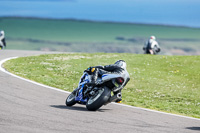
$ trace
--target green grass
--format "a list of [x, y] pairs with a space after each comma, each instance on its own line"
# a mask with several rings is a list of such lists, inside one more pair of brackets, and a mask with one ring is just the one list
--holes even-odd
[[147, 38], [152, 34], [157, 36], [157, 38], [184, 39], [200, 39], [200, 29], [181, 27], [150, 25], [135, 24], [113, 23], [94, 22], [86, 21], [62, 20], [40, 19], [16, 18], [0, 18], [0, 23], [1, 27], [5, 30], [8, 37], [19, 38], [29, 38], [45, 40], [61, 41], [78, 42], [115, 42], [117, 36], [132, 37], [143, 37]]
[[45, 55], [26, 57], [22, 57], [8, 61], [3, 65], [7, 70], [18, 75], [44, 84], [58, 88], [69, 91], [71, 91], [77, 87], [80, 77], [85, 69], [90, 66], [101, 65], [105, 65], [114, 63], [117, 59], [124, 59], [127, 63], [127, 69], [130, 74], [131, 78], [130, 82], [127, 85], [122, 92], [123, 100], [123, 104], [147, 108], [178, 114], [199, 118], [200, 118], [200, 71], [200, 56], [156, 56], [146, 55], [124, 54], [119, 54], [115, 53], [109, 54], [98, 53], [94, 54], [74, 53], [76, 54], [63, 54]]
[[[5, 30], [7, 41], [7, 49], [17, 49], [40, 50], [44, 50], [42, 49], [51, 50], [73, 52], [115, 52], [138, 53], [143, 53], [142, 49], [144, 42], [148, 39], [150, 35], [155, 35], [161, 45], [162, 50], [162, 54], [182, 54], [188, 53], [191, 55], [199, 55], [200, 43], [200, 28], [177, 27], [171, 26], [151, 25], [137, 24], [115, 23], [96, 22], [86, 21], [67, 20], [63, 20], [27, 18], [10, 18], [0, 17], [0, 23], [1, 29]], [[41, 41], [41, 40], [59, 42], [67, 42], [71, 44], [67, 46], [62, 46], [55, 44], [25, 41], [22, 39], [33, 39]], [[117, 40], [116, 37], [121, 37], [125, 40]], [[182, 51], [177, 51], [173, 52], [172, 49], [179, 49]], [[126, 45], [126, 48], [120, 48]], [[20, 46], [18, 45], [20, 42]]]

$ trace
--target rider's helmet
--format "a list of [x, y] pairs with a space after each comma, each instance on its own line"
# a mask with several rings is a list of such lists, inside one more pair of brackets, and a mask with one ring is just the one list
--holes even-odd
[[156, 37], [155, 36], [151, 36], [150, 39], [155, 40], [156, 40]]
[[114, 63], [115, 64], [120, 67], [124, 69], [126, 69], [126, 62], [123, 60], [119, 60]]
[[4, 35], [4, 31], [2, 30], [0, 30], [0, 36]]

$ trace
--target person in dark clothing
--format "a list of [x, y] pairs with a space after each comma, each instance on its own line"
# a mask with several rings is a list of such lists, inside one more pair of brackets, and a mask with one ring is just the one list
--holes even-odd
[[2, 48], [6, 47], [5, 34], [3, 30], [0, 30], [0, 49], [4, 49]]

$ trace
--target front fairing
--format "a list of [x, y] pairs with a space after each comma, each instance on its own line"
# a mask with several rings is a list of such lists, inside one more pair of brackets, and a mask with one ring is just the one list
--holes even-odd
[[91, 81], [91, 76], [86, 72], [84, 72], [79, 82], [78, 89], [79, 87], [79, 90], [76, 95], [75, 100], [76, 101], [79, 103], [84, 104], [86, 104], [88, 100], [88, 98], [83, 98], [83, 89], [86, 83], [92, 82]]
[[80, 79], [78, 86], [79, 88], [86, 83], [92, 82], [91, 81], [91, 76], [86, 72], [84, 72]]
[[78, 103], [86, 104], [88, 100], [88, 98], [83, 98], [83, 89], [84, 85], [82, 85], [77, 94], [75, 98], [75, 101], [80, 102]]

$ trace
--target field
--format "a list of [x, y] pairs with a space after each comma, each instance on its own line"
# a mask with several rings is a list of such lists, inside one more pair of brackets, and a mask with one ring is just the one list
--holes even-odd
[[[36, 50], [49, 51], [80, 52], [82, 53], [67, 54], [45, 55], [28, 57], [24, 57], [9, 61], [4, 64], [7, 70], [23, 77], [51, 86], [59, 88], [64, 90], [71, 91], [76, 88], [80, 77], [85, 69], [90, 66], [111, 64], [118, 59], [123, 59], [127, 62], [131, 80], [123, 90], [123, 104], [127, 104], [135, 106], [153, 109], [178, 114], [200, 118], [200, 100], [199, 96], [200, 92], [200, 55], [200, 40], [200, 28], [181, 27], [157, 25], [151, 25], [124, 23], [99, 22], [72, 20], [36, 19], [38, 18], [12, 18], [2, 17], [0, 20], [0, 28], [6, 32], [7, 49]], [[144, 42], [148, 39], [150, 35], [155, 35], [161, 47], [161, 55], [154, 56], [144, 55], [142, 49]], [[194, 56], [175, 56], [177, 55], [196, 55]]]
[[33, 18], [12, 18], [0, 17], [0, 28], [5, 30], [7, 43], [7, 49], [37, 50], [50, 51], [80, 52], [88, 52], [92, 53], [97, 52], [114, 53], [135, 53], [139, 54], [143, 53], [142, 49], [144, 42], [148, 39], [150, 35], [155, 35], [162, 49], [161, 54], [164, 55], [200, 55], [200, 29], [196, 28], [153, 25], [136, 24], [126, 23], [97, 22], [88, 21], [68, 20], [41, 19]]
[[159, 55], [155, 56], [138, 54], [122, 53], [95, 53], [91, 54], [81, 53], [75, 53], [73, 54], [63, 54], [45, 55], [26, 57], [22, 57], [15, 59], [9, 61], [3, 64], [6, 69], [11, 72], [23, 77], [51, 86], [65, 90], [70, 91], [76, 88], [79, 81], [80, 77], [85, 69], [90, 66], [111, 64], [115, 61], [119, 59], [124, 59], [127, 63], [127, 69], [130, 75], [131, 79], [127, 86], [123, 89], [122, 93], [123, 99], [122, 103], [134, 106], [148, 108], [156, 110], [200, 118], [200, 96], [199, 98], [200, 90], [200, 56], [167, 56]]

